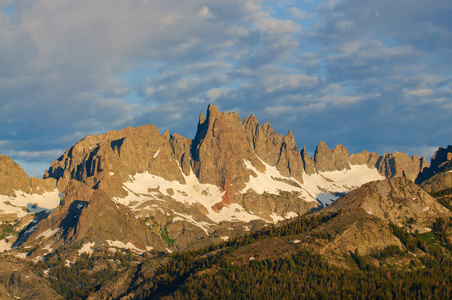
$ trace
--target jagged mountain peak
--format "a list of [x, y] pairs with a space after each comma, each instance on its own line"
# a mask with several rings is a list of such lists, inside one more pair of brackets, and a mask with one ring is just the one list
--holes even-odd
[[198, 130], [192, 145], [192, 168], [201, 183], [210, 183], [222, 187], [228, 186], [237, 191], [244, 187], [244, 183], [248, 181], [250, 173], [244, 164], [244, 160], [250, 161], [252, 165], [262, 172], [265, 168], [254, 152], [246, 141], [246, 136], [245, 129], [240, 118], [234, 113], [220, 113], [217, 107], [209, 104], [206, 120], [198, 126]]
[[[200, 114], [197, 132], [193, 140], [165, 131], [162, 135], [156, 126], [148, 124], [86, 137], [70, 148], [52, 164], [44, 177], [58, 181], [58, 187], [66, 193], [59, 206], [51, 213], [50, 217], [29, 228], [30, 232], [35, 231], [30, 238], [45, 243], [52, 241], [58, 248], [66, 241], [73, 243], [83, 241], [103, 245], [114, 237], [105, 233], [108, 224], [100, 207], [105, 207], [117, 235], [123, 244], [132, 243], [134, 248], [152, 247], [156, 249], [193, 247], [221, 237], [226, 238], [253, 228], [258, 228], [264, 224], [300, 215], [321, 204], [328, 205], [341, 195], [371, 180], [382, 179], [381, 173], [390, 176], [405, 176], [412, 165], [419, 169], [421, 164], [415, 156], [405, 162], [403, 154], [396, 153], [382, 157], [376, 154], [367, 152], [351, 156], [344, 146], [338, 145], [331, 149], [321, 140], [312, 159], [308, 156], [305, 146], [300, 152], [291, 129], [285, 136], [274, 131], [267, 121], [261, 126], [255, 116], [251, 115], [242, 121], [238, 114], [222, 112], [213, 105], [209, 105], [206, 114]], [[137, 227], [135, 236], [122, 235], [121, 230], [127, 230], [120, 226], [124, 222]], [[40, 238], [50, 234], [49, 241]]]
[[325, 142], [320, 141], [317, 147], [314, 155], [314, 159], [316, 170], [321, 172], [330, 171], [346, 170], [350, 168], [349, 158], [350, 154], [344, 146], [338, 145], [332, 150], [329, 149]]
[[283, 142], [286, 144], [291, 148], [296, 147], [295, 137], [294, 137], [291, 128], [285, 137], [284, 135]]

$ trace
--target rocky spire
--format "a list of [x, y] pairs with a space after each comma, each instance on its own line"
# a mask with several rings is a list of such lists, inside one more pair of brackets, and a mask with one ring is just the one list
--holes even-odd
[[315, 168], [314, 163], [312, 158], [310, 158], [308, 154], [304, 145], [303, 144], [303, 148], [300, 153], [301, 155], [302, 160], [304, 169], [307, 174], [310, 175], [314, 173], [315, 173]]
[[288, 134], [284, 137], [282, 143], [279, 158], [276, 167], [280, 171], [282, 175], [293, 177], [299, 182], [303, 183], [302, 173], [303, 171], [303, 164], [302, 160], [301, 155], [296, 145], [294, 137], [291, 130], [289, 130]]
[[330, 150], [324, 141], [320, 141], [316, 149], [314, 156], [315, 167], [317, 171], [323, 172], [328, 171], [338, 171], [346, 169], [350, 169], [349, 157], [350, 155], [344, 146], [338, 145], [332, 150]]
[[197, 132], [191, 148], [192, 160], [192, 167], [200, 182], [203, 183], [210, 183], [226, 189], [226, 187], [231, 189], [237, 191], [244, 187], [244, 183], [249, 180], [250, 172], [243, 161], [248, 161], [259, 170], [264, 171], [265, 167], [255, 154], [249, 142], [247, 142], [247, 136], [241, 120], [237, 114], [233, 112], [227, 114], [219, 111], [217, 107], [209, 105], [205, 121], [201, 116]]

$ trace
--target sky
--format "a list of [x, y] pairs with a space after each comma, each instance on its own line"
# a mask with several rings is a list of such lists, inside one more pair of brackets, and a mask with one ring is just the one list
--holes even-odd
[[47, 167], [69, 148], [85, 136], [149, 123], [157, 126], [162, 134], [166, 130], [191, 138], [195, 136], [199, 113], [205, 113], [210, 102], [223, 111], [236, 111], [242, 119], [252, 114], [257, 117], [261, 125], [268, 121], [277, 132], [285, 135], [291, 128], [300, 149], [305, 145], [311, 156], [321, 139], [331, 148], [342, 143], [352, 154], [366, 150], [380, 154], [397, 151], [430, 158], [438, 147], [452, 144], [452, 0], [338, 0], [318, 1], [280, 0], [81, 0], [73, 1], [51, 0], [0, 0], [0, 153], [13, 158], [31, 176], [41, 177]]

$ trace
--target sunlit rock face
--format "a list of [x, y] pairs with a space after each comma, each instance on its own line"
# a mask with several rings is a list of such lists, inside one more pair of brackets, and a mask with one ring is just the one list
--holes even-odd
[[[29, 179], [18, 166], [5, 159], [16, 171], [7, 175], [13, 177], [14, 189], [5, 189], [5, 197], [17, 197], [17, 190], [32, 193], [39, 189], [42, 195], [54, 191], [55, 195], [52, 205], [44, 206], [46, 215], [28, 225], [26, 235], [22, 235], [19, 244], [30, 245], [37, 242], [50, 252], [64, 245], [76, 245], [89, 251], [97, 247], [125, 247], [140, 251], [151, 249], [158, 251], [173, 251], [179, 249], [194, 248], [261, 228], [268, 224], [299, 216], [313, 209], [330, 205], [334, 200], [367, 182], [397, 176], [413, 177], [422, 166], [421, 160], [399, 153], [380, 155], [364, 152], [352, 155], [341, 144], [331, 150], [321, 141], [311, 159], [304, 148], [300, 152], [291, 130], [284, 136], [275, 132], [268, 122], [261, 126], [254, 115], [241, 120], [238, 114], [221, 112], [214, 105], [209, 105], [206, 115], [200, 114], [197, 132], [193, 140], [167, 132], [161, 134], [154, 125], [145, 125], [86, 137], [70, 148], [58, 159], [51, 164], [44, 176], [45, 180]], [[24, 198], [22, 202], [25, 206], [31, 204]]]

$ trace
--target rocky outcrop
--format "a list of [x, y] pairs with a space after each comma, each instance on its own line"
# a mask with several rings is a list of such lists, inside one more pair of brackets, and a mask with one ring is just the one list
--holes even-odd
[[326, 213], [341, 210], [354, 210], [359, 209], [364, 211], [368, 214], [393, 223], [399, 226], [404, 226], [412, 222], [413, 230], [417, 229], [421, 232], [425, 232], [425, 227], [430, 227], [435, 220], [439, 217], [447, 218], [452, 216], [449, 210], [444, 207], [435, 199], [409, 179], [402, 177], [397, 177], [380, 181], [370, 182], [340, 198], [324, 210]]
[[1, 268], [0, 269], [0, 299], [29, 299], [33, 300], [46, 299], [63, 299], [63, 297], [59, 295], [52, 289], [47, 281], [33, 271], [28, 264], [22, 262], [17, 258], [1, 256], [0, 259]]
[[303, 166], [305, 173], [309, 175], [315, 173], [315, 165], [313, 159], [314, 158], [310, 158], [306, 150], [305, 146], [303, 146], [303, 148], [300, 153], [302, 158]]
[[429, 179], [437, 174], [445, 172], [452, 171], [452, 146], [450, 145], [446, 148], [440, 147], [435, 153], [431, 160], [431, 166], [427, 166], [427, 167], [423, 169], [416, 179], [416, 183], [419, 184]]
[[296, 145], [294, 137], [291, 130], [290, 130], [286, 136], [283, 139], [280, 152], [278, 161], [276, 165], [279, 172], [283, 175], [287, 177], [292, 177], [296, 179], [299, 183], [303, 183], [303, 179], [302, 175], [303, 171], [303, 164], [302, 160], [301, 155]]
[[[65, 191], [65, 196], [62, 200], [60, 205], [50, 214], [48, 218], [40, 222], [38, 228], [30, 236], [24, 244], [31, 246], [48, 238], [52, 241], [52, 247], [55, 249], [65, 244], [67, 245], [79, 242], [95, 242], [97, 246], [108, 245], [106, 241], [120, 241], [125, 244], [130, 243], [134, 245], [137, 249], [146, 250], [146, 247], [151, 247], [158, 250], [164, 250], [162, 241], [143, 221], [136, 218], [129, 208], [123, 205], [114, 203], [108, 195], [101, 190], [95, 190], [82, 182], [75, 180], [70, 180]], [[52, 234], [45, 234], [50, 231]]]
[[34, 193], [37, 194], [41, 194], [45, 192], [49, 192], [55, 190], [56, 186], [56, 182], [54, 179], [44, 180], [39, 178], [29, 177], [24, 171], [20, 165], [13, 161], [10, 157], [4, 156], [0, 154], [0, 195], [6, 195], [12, 197], [16, 197], [16, 191], [21, 191], [30, 194]]
[[452, 194], [452, 172], [442, 172], [437, 174], [436, 174], [421, 183], [420, 186], [422, 188], [426, 191], [430, 193], [433, 193], [437, 194], [439, 193], [445, 195]]
[[162, 136], [154, 125], [145, 125], [135, 128], [127, 128], [120, 131], [113, 131], [97, 136], [88, 136], [66, 151], [59, 159], [52, 163], [49, 169], [45, 174], [46, 179], [50, 177], [57, 179], [60, 188], [64, 188], [72, 178], [84, 182], [93, 188], [104, 190], [109, 196], [126, 196], [127, 192], [122, 188], [122, 183], [128, 180], [131, 175], [148, 172], [170, 181], [174, 180], [185, 183], [182, 173], [189, 174], [189, 157], [190, 141], [178, 135], [173, 137], [166, 131]]
[[428, 163], [424, 157], [420, 158], [416, 155], [409, 157], [406, 153], [401, 153], [397, 152], [382, 155], [378, 160], [375, 166], [376, 166], [380, 173], [387, 178], [398, 177], [405, 177], [413, 181], [415, 181], [419, 173], [426, 167], [428, 167]]
[[244, 120], [243, 125], [245, 129], [246, 137], [248, 141], [251, 145], [254, 151], [259, 158], [270, 165], [275, 166], [278, 162], [279, 155], [281, 151], [281, 147], [283, 142], [283, 138], [281, 134], [277, 134], [273, 129], [267, 121], [261, 128], [256, 117], [252, 115]]
[[[414, 181], [420, 172], [429, 165], [423, 156], [420, 158], [416, 155], [411, 157], [404, 153], [395, 152], [393, 153], [387, 153], [380, 156], [378, 154], [364, 150], [363, 152], [350, 155], [344, 146], [338, 145], [331, 151], [322, 140], [317, 147], [314, 157], [315, 170], [320, 172], [331, 171], [336, 171], [350, 169], [350, 165], [366, 165], [370, 168], [377, 168], [380, 174], [381, 174], [387, 178], [400, 177], [405, 177], [413, 181]], [[309, 165], [309, 157], [302, 151], [305, 163], [305, 170], [307, 165]]]
[[362, 256], [385, 248], [390, 245], [402, 246], [399, 239], [395, 236], [388, 227], [389, 223], [422, 233], [426, 232], [439, 217], [446, 219], [452, 216], [450, 212], [426, 192], [408, 179], [403, 177], [397, 177], [368, 183], [340, 198], [326, 208], [318, 213], [324, 215], [338, 214], [330, 220], [313, 230], [313, 234], [329, 234], [334, 237], [326, 243], [321, 251], [335, 253], [340, 252], [353, 253], [356, 248]]
[[315, 172], [324, 172], [346, 170], [350, 169], [350, 165], [366, 165], [370, 168], [376, 168], [381, 174], [387, 178], [400, 177], [405, 177], [414, 181], [420, 172], [430, 166], [424, 157], [419, 158], [417, 155], [411, 157], [404, 153], [397, 152], [380, 155], [373, 152], [369, 152], [365, 150], [360, 153], [350, 155], [346, 148], [342, 145], [338, 145], [331, 151], [323, 141], [320, 141], [317, 147], [313, 158], [309, 157], [304, 147], [301, 153], [304, 169], [307, 174], [311, 174]]
[[271, 166], [276, 166], [282, 175], [295, 178], [298, 182], [302, 183], [303, 181], [302, 175], [303, 169], [303, 164], [301, 156], [295, 142], [291, 129], [285, 137], [275, 132], [267, 121], [261, 128], [255, 116], [251, 115], [250, 117], [246, 118], [243, 123], [245, 130], [247, 140], [251, 145], [254, 151], [259, 158]]
[[[318, 145], [313, 158], [309, 157], [304, 146], [300, 152], [291, 130], [284, 136], [275, 132], [268, 122], [261, 126], [253, 115], [243, 120], [235, 113], [220, 112], [216, 106], [209, 105], [206, 116], [200, 115], [196, 136], [192, 141], [177, 134], [171, 135], [168, 131], [162, 134], [154, 125], [145, 125], [86, 137], [65, 152], [60, 158], [53, 162], [44, 177], [49, 186], [57, 181], [58, 188], [66, 194], [60, 205], [45, 219], [41, 221], [26, 243], [44, 243], [48, 237], [56, 248], [63, 245], [90, 241], [103, 246], [107, 240], [119, 240], [124, 244], [130, 243], [140, 250], [150, 246], [156, 249], [183, 249], [207, 244], [214, 240], [231, 236], [233, 229], [243, 233], [244, 223], [249, 229], [301, 215], [324, 201], [333, 201], [339, 194], [357, 187], [363, 183], [380, 177], [375, 170], [362, 170], [337, 173], [335, 177], [319, 175], [314, 173], [348, 170], [355, 164], [376, 168], [387, 177], [404, 176], [411, 179], [424, 167], [424, 160], [399, 153], [380, 155], [364, 151], [350, 156], [344, 146], [338, 145], [331, 151], [323, 141]], [[42, 189], [43, 183], [38, 179], [24, 180], [18, 175], [18, 185], [28, 185], [30, 190]], [[333, 181], [339, 178], [350, 178], [353, 184], [343, 182], [338, 185]], [[310, 183], [303, 186], [303, 174], [312, 175]]]
[[371, 152], [365, 150], [359, 153], [353, 154], [349, 157], [349, 162], [353, 165], [366, 165], [370, 168], [375, 168], [380, 157], [377, 153]]
[[445, 195], [451, 193], [452, 187], [452, 146], [449, 145], [447, 148], [440, 147], [432, 158], [431, 162], [431, 166], [424, 169], [418, 176], [415, 183], [420, 184], [420, 186], [424, 189], [430, 193], [440, 193]]
[[[249, 161], [254, 167], [260, 171], [264, 171], [265, 167], [253, 151], [250, 144], [246, 142], [246, 134], [240, 118], [236, 113], [220, 113], [217, 107], [210, 105], [208, 109], [206, 118], [201, 115], [196, 136], [192, 144], [192, 167], [200, 182], [213, 184], [226, 190], [231, 189], [232, 195], [243, 188], [251, 175], [251, 171], [247, 169], [244, 160]], [[227, 205], [230, 199], [225, 199]]]
[[120, 241], [125, 244], [130, 243], [134, 245], [137, 249], [145, 250], [150, 246], [160, 252], [165, 249], [164, 244], [161, 240], [143, 221], [136, 218], [129, 208], [123, 205], [117, 205], [109, 198], [107, 194], [97, 189], [93, 194], [85, 208], [81, 212], [77, 229], [74, 235], [77, 240], [84, 239], [88, 239], [96, 242], [103, 243], [108, 240], [113, 241]]
[[317, 171], [321, 172], [334, 171], [338, 171], [348, 169], [350, 169], [349, 157], [350, 155], [344, 146], [338, 145], [331, 151], [326, 144], [322, 141], [320, 141], [316, 149], [314, 156], [315, 167]]
[[14, 162], [11, 158], [4, 156], [0, 154], [0, 175], [2, 179], [0, 182], [0, 194], [2, 195], [15, 196], [15, 191], [20, 190], [29, 193], [31, 193], [30, 181], [28, 176], [18, 164]]

